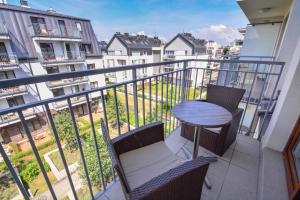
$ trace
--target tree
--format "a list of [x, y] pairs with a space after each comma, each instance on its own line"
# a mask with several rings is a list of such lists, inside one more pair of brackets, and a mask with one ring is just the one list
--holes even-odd
[[[112, 181], [112, 172], [110, 159], [102, 135], [99, 134], [101, 133], [97, 133], [96, 138], [98, 146], [99, 149], [96, 150], [94, 142], [94, 138], [93, 138], [92, 134], [87, 134], [85, 140], [85, 142], [83, 146], [83, 149], [88, 170], [89, 177], [92, 185], [93, 186], [97, 187], [102, 185], [100, 167], [98, 162], [97, 155], [96, 151], [100, 153], [103, 172], [104, 178], [104, 182], [108, 183]], [[86, 180], [85, 172], [84, 169], [82, 161], [80, 161], [79, 164], [79, 175], [82, 180]]]
[[[117, 123], [115, 104], [113, 94], [112, 96], [111, 92], [108, 92], [106, 97], [107, 101], [106, 100], [107, 112], [107, 117], [110, 124], [116, 125]], [[124, 105], [117, 97], [117, 103], [119, 115], [119, 119], [122, 121], [126, 121], [126, 110]]]
[[60, 111], [55, 115], [54, 119], [55, 125], [58, 133], [59, 139], [65, 142], [66, 146], [66, 148], [72, 152], [73, 151], [78, 149], [78, 147], [75, 135], [71, 118], [69, 111], [66, 109]]
[[223, 50], [223, 55], [227, 55], [229, 52], [229, 50], [226, 46]]

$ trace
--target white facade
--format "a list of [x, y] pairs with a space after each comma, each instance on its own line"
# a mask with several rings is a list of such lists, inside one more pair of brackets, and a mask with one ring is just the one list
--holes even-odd
[[[105, 68], [118, 67], [128, 65], [134, 65], [150, 63], [156, 62], [160, 62], [161, 54], [163, 47], [152, 47], [151, 53], [147, 53], [150, 52], [143, 49], [139, 49], [133, 50], [129, 53], [127, 48], [116, 36], [111, 42], [107, 49], [108, 53], [103, 58], [104, 66]], [[132, 70], [128, 70], [126, 71], [109, 73], [107, 76], [110, 82], [117, 83], [132, 80]], [[141, 78], [153, 75], [156, 71], [155, 67], [150, 67], [146, 68], [137, 70], [137, 78]], [[156, 52], [160, 52], [158, 57]]]

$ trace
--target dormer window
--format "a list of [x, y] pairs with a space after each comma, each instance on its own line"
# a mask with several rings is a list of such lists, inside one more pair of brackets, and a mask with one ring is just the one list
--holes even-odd
[[81, 23], [79, 22], [75, 22], [76, 26], [76, 27], [78, 30], [78, 31], [82, 32], [82, 30]]

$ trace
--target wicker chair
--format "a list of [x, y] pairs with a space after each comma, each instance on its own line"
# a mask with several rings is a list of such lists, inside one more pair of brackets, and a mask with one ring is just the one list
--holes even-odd
[[210, 161], [215, 160], [212, 158], [199, 157], [194, 160], [184, 162], [168, 148], [164, 141], [163, 123], [157, 122], [136, 129], [111, 140], [108, 134], [105, 126], [103, 120], [101, 120], [102, 133], [112, 162], [113, 167], [117, 173], [126, 199], [135, 200], [139, 199], [148, 200], [183, 200], [181, 199], [198, 200], [201, 198], [202, 187]]
[[[243, 109], [237, 108], [245, 92], [245, 89], [232, 88], [221, 86], [209, 84], [207, 86], [207, 97], [206, 101], [209, 102], [214, 103], [221, 106], [225, 108], [231, 112], [233, 117], [231, 122], [229, 125], [217, 128], [210, 128], [202, 129], [201, 131], [199, 144], [203, 147], [211, 151], [220, 156], [222, 156], [229, 147], [235, 141], [240, 121], [243, 113]], [[186, 124], [182, 124], [181, 129], [181, 136], [189, 140], [193, 141], [194, 135], [194, 127]]]

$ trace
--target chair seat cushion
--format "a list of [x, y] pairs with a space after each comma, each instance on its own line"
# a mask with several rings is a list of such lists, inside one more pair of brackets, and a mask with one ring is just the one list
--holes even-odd
[[205, 128], [205, 129], [210, 131], [214, 133], [220, 134], [222, 128], [220, 127], [216, 128]]
[[182, 164], [181, 159], [172, 152], [163, 141], [162, 141], [131, 151], [124, 153], [119, 156], [123, 168], [128, 182], [131, 189], [134, 189], [152, 179], [169, 170]]

